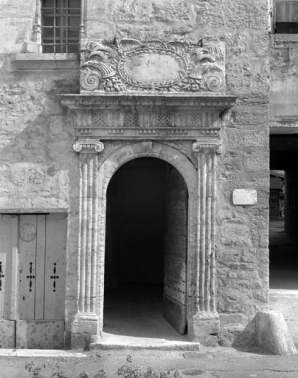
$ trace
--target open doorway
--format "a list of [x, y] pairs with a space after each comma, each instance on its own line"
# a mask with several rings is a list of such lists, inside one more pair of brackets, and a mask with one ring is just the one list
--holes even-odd
[[270, 265], [269, 274], [269, 303], [270, 309], [282, 312], [287, 323], [295, 344], [298, 344], [298, 177], [296, 165], [298, 154], [298, 138], [294, 135], [270, 135], [270, 217], [269, 240]]
[[182, 176], [173, 166], [162, 160], [154, 158], [137, 158], [123, 165], [114, 175], [109, 184], [107, 192], [105, 268], [104, 317], [103, 333], [149, 338], [164, 338], [175, 340], [181, 339], [187, 332], [186, 309], [186, 277], [188, 214], [188, 193], [186, 185]]

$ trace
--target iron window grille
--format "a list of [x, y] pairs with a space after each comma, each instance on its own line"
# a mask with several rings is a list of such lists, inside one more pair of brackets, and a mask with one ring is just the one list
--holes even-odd
[[41, 28], [42, 48], [43, 53], [77, 53], [78, 49], [80, 30], [81, 0], [42, 0], [41, 5], [41, 11], [42, 17]]

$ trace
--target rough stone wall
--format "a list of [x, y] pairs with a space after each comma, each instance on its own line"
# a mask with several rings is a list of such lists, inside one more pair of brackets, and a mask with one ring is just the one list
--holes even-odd
[[[222, 314], [223, 338], [235, 329], [235, 323], [246, 324], [258, 308], [266, 307], [268, 290], [268, 193], [269, 189], [268, 118], [268, 77], [269, 73], [267, 19], [267, 0], [87, 0], [86, 26], [87, 35], [90, 40], [125, 38], [197, 41], [209, 35], [226, 41], [226, 66], [227, 94], [239, 96], [231, 114], [225, 115], [225, 125], [222, 132], [223, 143], [222, 154], [219, 160], [219, 183], [217, 255], [218, 285], [218, 311]], [[43, 66], [33, 71], [15, 68], [15, 54], [26, 51], [26, 43], [32, 36], [35, 0], [1, 0], [2, 43], [0, 47], [1, 77], [0, 101], [1, 165], [0, 207], [10, 209], [14, 207], [28, 208], [67, 209], [71, 207], [72, 211], [69, 215], [67, 301], [75, 306], [76, 280], [77, 220], [76, 216], [78, 192], [78, 159], [72, 149], [73, 127], [65, 109], [60, 106], [56, 96], [59, 93], [78, 93], [78, 71], [53, 69], [45, 71]], [[234, 206], [231, 199], [232, 191], [237, 188], [256, 189], [258, 193], [258, 204], [251, 207]]]
[[[107, 0], [103, 2], [88, 1], [87, 30], [88, 38], [96, 40], [102, 38], [111, 40], [115, 37], [144, 39], [157, 38], [164, 40], [189, 40], [196, 42], [205, 36], [209, 35], [224, 39], [226, 43], [226, 66], [227, 94], [238, 95], [238, 100], [231, 113], [226, 118], [222, 134], [223, 142], [222, 154], [220, 158], [219, 183], [217, 255], [218, 283], [218, 310], [221, 314], [223, 328], [221, 338], [228, 339], [230, 333], [238, 332], [253, 316], [258, 308], [267, 307], [268, 297], [268, 202], [269, 180], [268, 119], [268, 86], [269, 72], [267, 18], [267, 1], [204, 0], [194, 1], [137, 0], [113, 1]], [[258, 194], [258, 204], [251, 207], [234, 206], [231, 199], [232, 191], [239, 188], [256, 189]]]
[[[225, 329], [221, 335], [224, 339], [231, 330], [231, 323], [245, 324], [255, 313], [258, 308], [266, 307], [268, 299], [268, 189], [269, 185], [268, 116], [268, 84], [269, 74], [267, 16], [267, 1], [237, 1], [233, 0], [185, 1], [144, 0], [112, 1], [107, 0], [99, 6], [97, 1], [88, 1], [87, 32], [90, 39], [121, 37], [143, 39], [158, 38], [162, 40], [174, 39], [183, 40], [187, 39], [196, 42], [208, 34], [226, 40], [226, 66], [227, 94], [237, 95], [239, 99], [227, 119], [222, 133], [223, 149], [220, 161], [219, 182], [218, 223], [217, 255], [218, 259], [218, 309], [222, 316], [222, 322]], [[251, 207], [233, 206], [231, 199], [232, 190], [238, 188], [256, 189], [258, 193], [258, 204]]]
[[72, 144], [74, 140], [74, 131], [72, 121], [67, 115], [67, 111], [61, 107], [56, 94], [65, 93], [78, 93], [79, 89], [78, 76], [78, 68], [69, 70], [66, 65], [63, 69], [58, 69], [53, 57], [48, 67], [36, 55], [25, 54], [26, 44], [32, 37], [32, 31], [35, 9], [35, 0], [24, 0], [16, 1], [0, 0], [1, 13], [0, 19], [1, 27], [0, 64], [0, 212], [53, 212], [57, 211], [68, 213], [71, 207], [72, 211], [68, 214], [67, 289], [66, 294], [69, 312], [76, 312], [75, 303], [77, 279], [73, 274], [76, 270], [77, 238], [78, 184], [78, 158], [72, 150]]

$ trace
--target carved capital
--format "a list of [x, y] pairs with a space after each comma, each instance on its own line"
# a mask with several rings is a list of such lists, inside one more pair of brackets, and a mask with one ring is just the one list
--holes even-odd
[[220, 144], [210, 143], [201, 143], [197, 141], [198, 142], [194, 142], [192, 146], [193, 151], [197, 153], [212, 153], [218, 155], [221, 153], [221, 146]]
[[104, 145], [101, 141], [93, 139], [79, 139], [81, 140], [77, 140], [73, 145], [73, 148], [75, 152], [80, 152], [84, 149], [86, 149], [90, 152], [100, 153], [101, 152], [104, 150]]

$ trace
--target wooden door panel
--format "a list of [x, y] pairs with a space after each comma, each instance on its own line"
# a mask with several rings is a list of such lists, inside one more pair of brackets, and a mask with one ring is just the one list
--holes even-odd
[[36, 215], [20, 215], [19, 220], [19, 292], [19, 303], [18, 314], [20, 319], [34, 319], [35, 315], [35, 299], [36, 277], [36, 234], [37, 228]]
[[168, 277], [166, 275], [164, 283], [164, 294], [169, 297], [184, 305], [186, 304], [185, 297], [186, 297], [185, 292], [185, 282], [180, 280], [176, 280]]
[[37, 348], [62, 348], [64, 344], [65, 268], [66, 230], [66, 216], [62, 214], [41, 215], [25, 214], [23, 215], [0, 215], [0, 335], [5, 335], [5, 339], [1, 343], [0, 347]]
[[8, 215], [1, 215], [0, 220], [0, 319], [10, 319], [10, 306], [11, 278], [12, 238], [12, 216]]
[[164, 289], [163, 312], [164, 316], [180, 334], [185, 334], [187, 322], [186, 311], [186, 273], [187, 251], [187, 188], [183, 179], [177, 170], [171, 168], [168, 175], [167, 196], [167, 212], [165, 242], [164, 265]]
[[171, 238], [165, 238], [165, 253], [166, 255], [167, 251], [171, 251], [171, 255], [177, 256], [183, 258], [185, 258], [185, 246], [187, 241], [186, 236], [176, 235], [172, 235]]
[[44, 289], [45, 291], [44, 282], [45, 276], [44, 272], [45, 262], [45, 254], [46, 232], [46, 215], [37, 215], [37, 226], [36, 249], [36, 281], [35, 279], [36, 284], [35, 297], [36, 295], [35, 302], [35, 314], [34, 319], [44, 319]]
[[165, 266], [164, 264], [164, 269], [165, 277], [172, 278], [177, 281], [180, 282], [184, 282], [185, 285], [186, 275], [186, 264], [185, 257], [183, 258], [179, 257], [175, 255], [167, 255], [169, 256], [165, 256], [164, 260]]
[[163, 315], [168, 322], [181, 334], [185, 334], [186, 330], [187, 319], [186, 318], [186, 307], [169, 296], [168, 295], [164, 295], [163, 302]]
[[45, 298], [44, 319], [65, 319], [65, 304], [66, 262], [65, 256], [66, 244], [66, 231], [67, 223], [65, 214], [51, 214], [47, 216], [46, 229], [46, 247], [45, 270]]

